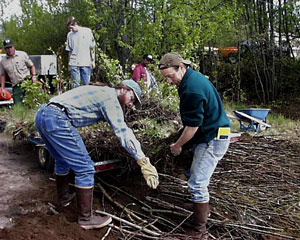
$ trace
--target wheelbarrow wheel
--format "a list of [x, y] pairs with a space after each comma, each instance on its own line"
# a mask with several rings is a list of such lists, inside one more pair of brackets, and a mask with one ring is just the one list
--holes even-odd
[[54, 169], [54, 160], [50, 154], [49, 154], [48, 150], [43, 147], [39, 147], [38, 152], [38, 164], [41, 169], [46, 170], [50, 172], [52, 172]]

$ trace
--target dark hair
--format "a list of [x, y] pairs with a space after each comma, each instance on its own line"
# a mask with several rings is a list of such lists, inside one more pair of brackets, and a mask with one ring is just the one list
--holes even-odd
[[144, 54], [143, 57], [143, 59], [145, 59], [151, 62], [153, 61], [153, 58], [151, 54]]
[[67, 25], [66, 23], [67, 26], [71, 25], [75, 25], [73, 24], [77, 23], [77, 21], [75, 17], [73, 16], [71, 16], [67, 18]]

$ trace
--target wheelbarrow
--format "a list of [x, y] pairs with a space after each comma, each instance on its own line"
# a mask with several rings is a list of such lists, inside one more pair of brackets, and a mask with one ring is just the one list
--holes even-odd
[[270, 124], [266, 123], [266, 118], [270, 110], [271, 109], [267, 109], [249, 108], [251, 109], [247, 109], [237, 110], [233, 111], [236, 116], [236, 118], [240, 123], [240, 130], [243, 131], [247, 132], [248, 131], [259, 132], [262, 126], [267, 127], [265, 128], [270, 128], [271, 126]]

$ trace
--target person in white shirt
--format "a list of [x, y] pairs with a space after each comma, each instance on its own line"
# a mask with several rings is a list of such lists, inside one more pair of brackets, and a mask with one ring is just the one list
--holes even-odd
[[95, 41], [91, 29], [86, 27], [79, 26], [75, 17], [72, 16], [67, 18], [67, 26], [70, 31], [67, 36], [67, 40], [66, 49], [69, 52], [68, 57], [69, 61], [68, 65], [71, 72], [71, 88], [77, 87], [81, 85], [87, 85], [90, 81], [92, 68], [95, 66]]

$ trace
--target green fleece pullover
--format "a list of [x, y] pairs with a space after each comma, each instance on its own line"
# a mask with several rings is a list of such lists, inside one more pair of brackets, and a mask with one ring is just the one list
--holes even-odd
[[180, 99], [180, 112], [183, 125], [193, 127], [200, 127], [196, 133], [189, 143], [207, 143], [217, 136], [217, 132], [219, 127], [230, 127], [230, 122], [225, 112], [222, 101], [216, 89], [210, 81], [203, 75], [197, 72], [190, 68], [188, 68], [179, 86], [178, 91]]

